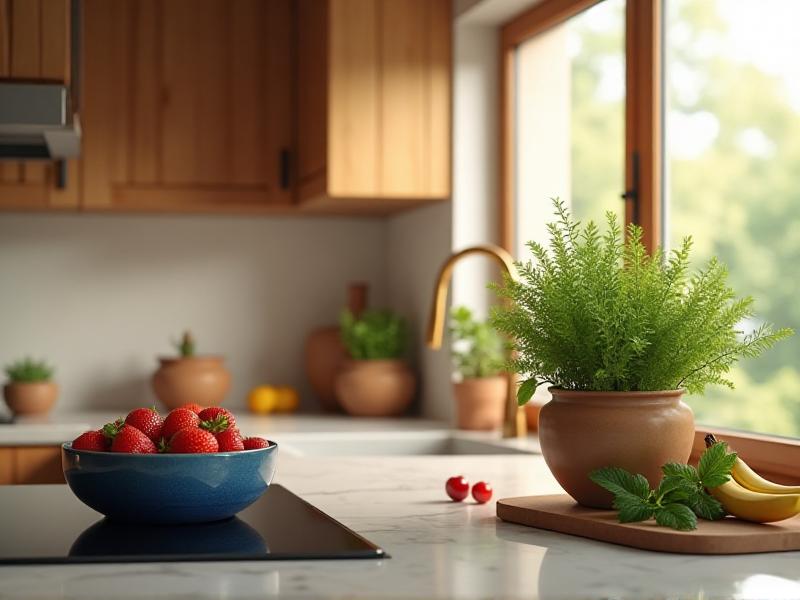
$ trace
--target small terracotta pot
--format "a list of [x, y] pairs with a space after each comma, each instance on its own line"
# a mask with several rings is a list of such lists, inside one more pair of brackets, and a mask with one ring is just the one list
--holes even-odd
[[454, 394], [456, 401], [457, 425], [459, 429], [470, 430], [492, 430], [499, 429], [502, 425], [504, 417], [508, 386], [508, 378], [503, 375], [489, 377], [477, 378], [468, 378], [453, 384]]
[[614, 466], [645, 475], [653, 488], [661, 481], [661, 466], [668, 462], [687, 463], [691, 451], [694, 435], [694, 422], [692, 410], [681, 400], [684, 390], [648, 392], [611, 392], [571, 391], [550, 387], [553, 399], [541, 408], [539, 424], [539, 440], [544, 458], [553, 475], [570, 496], [584, 506], [610, 509], [613, 497], [588, 479], [589, 473], [598, 468]]
[[400, 360], [352, 360], [345, 362], [336, 380], [335, 386], [337, 398], [345, 411], [354, 416], [393, 416], [401, 414], [407, 409], [413, 398], [416, 385], [416, 378], [406, 363]]
[[529, 401], [524, 407], [525, 416], [528, 430], [530, 432], [537, 432], [539, 428], [539, 424], [540, 412], [543, 405], [539, 402]]
[[222, 403], [231, 386], [231, 376], [223, 364], [223, 358], [215, 356], [195, 356], [197, 357], [159, 358], [161, 367], [153, 374], [152, 382], [153, 390], [160, 401], [167, 407], [171, 409], [179, 407], [187, 403], [195, 403], [205, 407], [218, 405]]
[[58, 394], [58, 385], [52, 382], [16, 382], [6, 384], [3, 389], [5, 401], [11, 411], [17, 415], [30, 415], [45, 414], [50, 411], [56, 401]]

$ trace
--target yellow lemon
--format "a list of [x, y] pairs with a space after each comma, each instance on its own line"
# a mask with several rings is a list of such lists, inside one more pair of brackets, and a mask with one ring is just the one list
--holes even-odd
[[277, 405], [276, 410], [279, 412], [293, 412], [299, 407], [299, 395], [296, 389], [290, 386], [281, 386], [277, 388], [278, 393], [277, 398]]
[[252, 389], [248, 396], [248, 407], [251, 412], [258, 414], [267, 414], [276, 410], [278, 403], [279, 393], [277, 388], [271, 386], [263, 385]]

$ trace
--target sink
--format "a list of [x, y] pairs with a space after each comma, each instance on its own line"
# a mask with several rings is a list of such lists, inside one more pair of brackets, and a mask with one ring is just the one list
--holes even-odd
[[503, 439], [489, 433], [436, 430], [430, 431], [358, 433], [336, 433], [290, 434], [276, 439], [282, 453], [294, 456], [406, 456], [429, 455], [487, 455], [510, 454], [540, 454], [537, 441], [533, 438], [513, 439]]

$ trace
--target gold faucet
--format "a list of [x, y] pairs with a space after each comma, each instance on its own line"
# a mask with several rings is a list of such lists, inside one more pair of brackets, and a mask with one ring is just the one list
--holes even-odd
[[[514, 264], [512, 256], [503, 248], [489, 244], [466, 248], [451, 255], [442, 266], [438, 274], [428, 326], [427, 345], [433, 350], [441, 348], [446, 311], [446, 303], [448, 290], [453, 268], [456, 262], [465, 256], [473, 254], [480, 254], [489, 256], [497, 261], [505, 270], [514, 281], [519, 280], [519, 274]], [[526, 422], [524, 413], [517, 404], [516, 394], [517, 382], [515, 373], [508, 372], [508, 387], [505, 416], [503, 428], [503, 437], [523, 437], [526, 433]]]

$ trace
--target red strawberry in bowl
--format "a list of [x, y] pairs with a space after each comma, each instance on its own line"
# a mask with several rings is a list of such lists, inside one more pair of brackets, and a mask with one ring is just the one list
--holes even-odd
[[167, 416], [164, 421], [161, 432], [161, 436], [169, 441], [179, 430], [186, 428], [196, 428], [200, 425], [200, 420], [197, 414], [190, 410], [185, 408], [178, 408], [171, 411]]
[[214, 435], [207, 431], [197, 428], [184, 428], [175, 433], [172, 437], [169, 444], [169, 453], [213, 453], [219, 451], [219, 445]]
[[213, 433], [218, 433], [224, 431], [229, 428], [236, 428], [236, 423], [234, 415], [226, 409], [219, 407], [210, 407], [200, 411], [199, 416], [201, 423], [201, 427]]
[[72, 443], [72, 448], [80, 450], [101, 451], [107, 451], [110, 449], [111, 441], [103, 432], [101, 429], [96, 431], [87, 431], [78, 436]]
[[125, 423], [137, 428], [146, 435], [154, 442], [158, 442], [162, 435], [163, 418], [159, 414], [154, 407], [150, 408], [137, 408], [130, 412], [125, 419]]
[[266, 448], [270, 447], [270, 442], [263, 438], [257, 437], [250, 437], [243, 440], [243, 445], [245, 450], [249, 450]]
[[240, 451], [244, 450], [243, 439], [238, 429], [229, 427], [225, 431], [215, 434], [215, 437], [218, 443], [220, 452], [225, 452]]
[[119, 432], [115, 435], [111, 445], [111, 451], [123, 453], [145, 454], [156, 453], [157, 449], [152, 440], [146, 435], [135, 427], [125, 424], [120, 428]]

